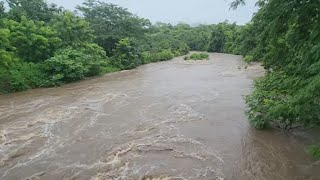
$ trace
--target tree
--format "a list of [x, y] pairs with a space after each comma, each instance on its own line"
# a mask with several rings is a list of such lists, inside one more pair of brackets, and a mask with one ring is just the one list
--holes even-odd
[[137, 66], [143, 64], [141, 56], [142, 58], [141, 52], [139, 52], [135, 45], [135, 43], [134, 39], [127, 38], [123, 38], [125, 39], [121, 39], [116, 45], [116, 48], [114, 54], [115, 54], [112, 59], [112, 64], [116, 67], [122, 69], [131, 69], [137, 67]]
[[95, 32], [97, 38], [96, 42], [106, 50], [109, 55], [111, 55], [113, 50], [116, 46], [117, 42], [122, 39], [129, 37], [134, 37], [140, 39], [144, 37], [144, 34], [148, 29], [150, 25], [150, 21], [146, 19], [140, 18], [132, 14], [126, 9], [113, 4], [105, 3], [93, 0], [87, 0], [82, 6], [78, 6], [77, 9], [81, 11], [86, 19], [91, 25]]
[[29, 20], [24, 16], [21, 17], [21, 23], [13, 20], [5, 20], [4, 23], [6, 28], [10, 31], [10, 35], [9, 39], [11, 44], [15, 49], [16, 54], [23, 60], [29, 62], [41, 62], [48, 58], [52, 57], [56, 49], [59, 48], [61, 40], [57, 36], [57, 32], [48, 26], [46, 26], [44, 22]]
[[7, 68], [14, 65], [14, 64], [17, 60], [17, 58], [14, 53], [15, 48], [10, 44], [10, 30], [6, 29], [0, 29], [0, 67]]
[[48, 59], [44, 62], [44, 70], [48, 78], [45, 84], [47, 86], [54, 86], [69, 82], [76, 81], [84, 78], [85, 77], [93, 76], [101, 74], [103, 72], [103, 68], [108, 65], [108, 59], [105, 54], [104, 50], [96, 44], [83, 44], [75, 46], [71, 46], [58, 50], [52, 58]]
[[3, 18], [5, 15], [5, 9], [4, 2], [0, 2], [0, 18]]
[[320, 6], [320, 1], [281, 1], [273, 0], [271, 1], [260, 1], [260, 9], [254, 17], [252, 26], [261, 30], [257, 35], [257, 53], [262, 52], [261, 56], [265, 67], [268, 71], [265, 77], [256, 82], [256, 89], [247, 99], [250, 108], [249, 115], [251, 122], [258, 127], [265, 127], [269, 125], [289, 130], [294, 128], [307, 127], [311, 127], [320, 125], [320, 95], [319, 91], [320, 85], [319, 65], [320, 39], [320, 14], [316, 7]]
[[21, 17], [24, 16], [32, 20], [48, 22], [53, 18], [55, 14], [61, 12], [61, 8], [58, 8], [57, 5], [53, 4], [48, 4], [43, 0], [7, 0], [10, 9], [8, 13], [8, 18], [19, 22]]
[[84, 43], [93, 42], [94, 38], [93, 32], [94, 32], [91, 28], [89, 23], [83, 19], [74, 15], [71, 11], [67, 11], [65, 12], [64, 12], [60, 15], [54, 18], [52, 22], [51, 22], [53, 25], [53, 29], [58, 33], [58, 37], [63, 40], [62, 45], [65, 46], [69, 46], [75, 44], [79, 44]]
[[222, 29], [220, 28], [218, 28], [212, 31], [212, 39], [210, 44], [209, 47], [208, 51], [213, 52], [223, 52], [226, 41], [226, 37]]
[[230, 8], [234, 9], [238, 9], [236, 8], [241, 5], [245, 5], [245, 0], [235, 0], [230, 4]]

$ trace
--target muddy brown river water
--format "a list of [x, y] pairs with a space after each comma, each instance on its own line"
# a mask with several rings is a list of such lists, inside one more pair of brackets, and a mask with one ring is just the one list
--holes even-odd
[[309, 180], [320, 179], [320, 163], [313, 160], [305, 152], [309, 139], [304, 136], [288, 134], [280, 131], [257, 131], [250, 127], [245, 112], [246, 108], [244, 98], [251, 91], [253, 79], [262, 74], [264, 70], [258, 65], [251, 65], [246, 70], [240, 56], [221, 54], [210, 54], [210, 61], [185, 61], [180, 57], [170, 61], [145, 65], [133, 70], [114, 73], [105, 76], [66, 85], [58, 88], [40, 89], [0, 96], [0, 180], [33, 179], [58, 180], [67, 179], [96, 180], [101, 179], [136, 180], [151, 179], [230, 180]]

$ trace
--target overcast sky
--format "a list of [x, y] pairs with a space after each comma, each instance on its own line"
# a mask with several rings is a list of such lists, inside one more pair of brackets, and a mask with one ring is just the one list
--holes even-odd
[[[250, 21], [253, 14], [258, 9], [254, 7], [256, 0], [247, 0], [246, 6], [240, 7], [236, 10], [229, 10], [229, 5], [232, 0], [99, 0], [106, 2], [116, 4], [122, 7], [128, 8], [129, 11], [141, 17], [147, 18], [154, 22], [158, 22], [158, 21], [175, 24], [179, 22], [185, 22], [191, 24], [214, 24], [228, 20], [231, 22], [235, 22], [238, 24], [244, 24]], [[73, 10], [76, 5], [80, 4], [85, 0], [46, 0], [50, 3], [54, 3], [67, 9]]]

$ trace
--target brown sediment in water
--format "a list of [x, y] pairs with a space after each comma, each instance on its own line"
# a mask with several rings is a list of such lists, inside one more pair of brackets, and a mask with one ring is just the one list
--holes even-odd
[[182, 179], [238, 179], [242, 180], [255, 179], [320, 179], [320, 163], [315, 162], [304, 153], [308, 139], [303, 136], [295, 136], [279, 131], [257, 131], [250, 127], [245, 113], [246, 107], [243, 97], [251, 92], [253, 79], [263, 74], [263, 68], [257, 63], [246, 68], [240, 56], [221, 54], [210, 54], [210, 61], [184, 61], [182, 57], [169, 61], [145, 65], [133, 70], [114, 73], [93, 79], [70, 84], [58, 88], [40, 89], [0, 96], [0, 179], [129, 179], [153, 180]]

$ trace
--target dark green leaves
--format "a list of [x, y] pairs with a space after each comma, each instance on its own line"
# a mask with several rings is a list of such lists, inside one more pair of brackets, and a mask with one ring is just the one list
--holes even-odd
[[54, 4], [48, 4], [43, 0], [7, 0], [10, 10], [7, 14], [8, 18], [18, 21], [20, 21], [22, 15], [32, 20], [48, 22], [58, 13], [62, 10], [59, 8]]
[[256, 47], [251, 50], [255, 56], [262, 57], [265, 67], [269, 70], [267, 75], [256, 83], [255, 90], [247, 99], [248, 104], [250, 108], [249, 115], [251, 122], [261, 128], [260, 124], [272, 125], [280, 128], [289, 130], [293, 128], [303, 127], [308, 128], [320, 125], [320, 72], [320, 68], [319, 64], [320, 60], [320, 36], [320, 14], [319, 9], [320, 5], [320, 1], [308, 1], [310, 0], [294, 1], [268, 0], [270, 1], [259, 1], [260, 9], [253, 19], [252, 28], [259, 30], [254, 34]]
[[116, 44], [122, 39], [127, 37], [132, 38], [143, 38], [144, 34], [148, 29], [150, 25], [149, 20], [144, 19], [132, 14], [126, 9], [113, 4], [110, 4], [97, 1], [90, 0], [85, 2], [82, 6], [77, 7], [84, 15], [86, 20], [90, 23], [95, 32], [97, 38], [96, 42], [106, 50], [109, 55], [111, 55], [113, 50], [116, 48]]
[[243, 5], [245, 5], [245, 0], [235, 0], [230, 4], [230, 8], [235, 10], [236, 8], [237, 10], [238, 6]]
[[13, 47], [14, 51], [19, 57], [25, 61], [32, 62], [40, 62], [51, 57], [55, 51], [60, 45], [61, 39], [57, 37], [57, 32], [43, 22], [38, 21], [28, 20], [27, 17], [23, 16], [21, 18], [21, 23], [13, 20], [4, 20], [5, 27], [10, 33], [9, 39], [10, 43]]

